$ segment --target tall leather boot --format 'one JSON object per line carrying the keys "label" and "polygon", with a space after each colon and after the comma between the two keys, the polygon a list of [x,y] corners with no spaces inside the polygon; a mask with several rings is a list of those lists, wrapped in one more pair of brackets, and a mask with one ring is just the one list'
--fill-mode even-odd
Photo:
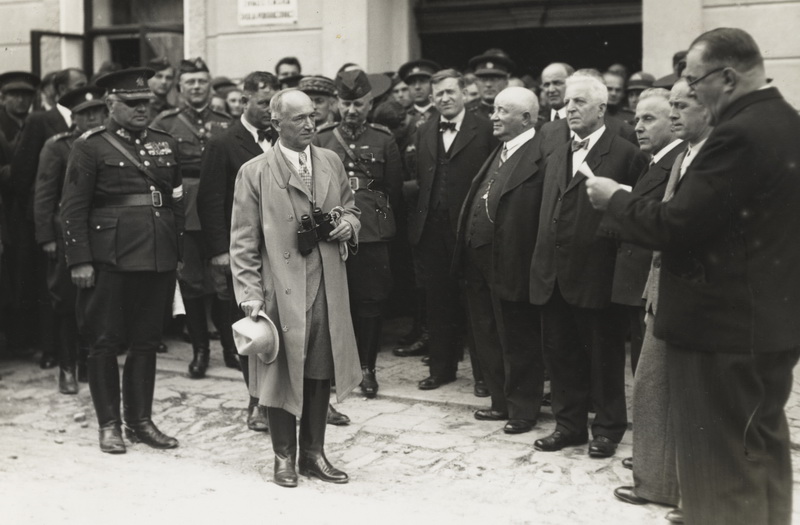
{"label": "tall leather boot", "polygon": [[63,394],[78,394],[78,387],[76,373],[77,349],[77,325],[73,315],[58,315],[56,322],[56,326],[58,330],[58,336],[60,340],[59,353],[59,391]]}
{"label": "tall leather boot", "polygon": [[98,421],[99,431],[99,445],[102,452],[114,454],[126,453],[126,447],[122,438],[120,411],[120,394],[119,373],[116,355],[98,355],[89,357],[87,363],[90,390]]}
{"label": "tall leather boot", "polygon": [[213,298],[211,311],[212,319],[219,332],[225,366],[232,369],[241,370],[241,366],[236,349],[232,331],[232,318],[228,300],[222,300],[217,297]]}
{"label": "tall leather boot", "polygon": [[330,380],[324,380],[304,379],[303,390],[303,410],[300,425],[300,454],[298,462],[299,473],[308,477],[315,477],[325,482],[338,483],[346,483],[350,480],[347,474],[333,467],[324,455],[324,441],[330,393]]}
{"label": "tall leather boot", "polygon": [[208,367],[210,350],[204,298],[202,298],[184,299],[184,304],[186,313],[185,318],[187,328],[193,349],[193,359],[190,363],[188,368],[189,376],[194,379],[204,378]]}
{"label": "tall leather boot", "polygon": [[368,398],[374,398],[377,394],[379,386],[376,379],[375,372],[376,359],[380,344],[380,338],[382,321],[382,317],[360,317],[358,323],[357,340],[357,344],[362,372],[362,381],[360,385],[363,394]]}
{"label": "tall leather boot", "polygon": [[267,410],[271,428],[270,431],[273,450],[275,456],[274,465],[274,481],[277,485],[285,487],[296,487],[298,483],[298,478],[295,467],[297,452],[296,417],[283,409],[269,407]]}
{"label": "tall leather boot", "polygon": [[125,426],[125,435],[132,443],[141,442],[157,449],[170,449],[178,446],[178,440],[162,433],[154,424],[151,418],[155,383],[156,353],[140,353],[130,352],[127,357],[123,373],[123,399]]}

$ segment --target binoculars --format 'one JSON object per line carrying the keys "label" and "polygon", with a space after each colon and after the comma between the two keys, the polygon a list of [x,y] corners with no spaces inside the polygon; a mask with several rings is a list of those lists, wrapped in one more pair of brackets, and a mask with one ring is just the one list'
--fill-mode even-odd
{"label": "binoculars", "polygon": [[336,206],[328,213],[323,213],[320,208],[315,208],[310,216],[306,214],[301,217],[301,228],[297,231],[298,248],[302,256],[306,256],[311,253],[319,241],[327,241],[330,234],[338,225],[342,216],[344,211],[342,207]]}

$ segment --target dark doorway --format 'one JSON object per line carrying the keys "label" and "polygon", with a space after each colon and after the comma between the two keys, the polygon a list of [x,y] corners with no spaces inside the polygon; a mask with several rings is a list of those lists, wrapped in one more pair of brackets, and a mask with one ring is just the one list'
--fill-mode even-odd
{"label": "dark doorway", "polygon": [[505,51],[517,65],[516,75],[532,74],[536,77],[546,65],[552,62],[566,62],[577,68],[592,67],[603,71],[615,62],[623,63],[630,72],[640,71],[642,56],[642,30],[640,24],[522,29],[477,32],[421,34],[422,56],[438,62],[444,67],[466,68],[469,59],[491,48],[499,48]]}

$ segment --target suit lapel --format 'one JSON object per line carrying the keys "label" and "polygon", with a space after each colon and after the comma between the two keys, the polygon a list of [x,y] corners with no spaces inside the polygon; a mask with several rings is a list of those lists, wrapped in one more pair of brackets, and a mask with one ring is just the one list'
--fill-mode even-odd
{"label": "suit lapel", "polygon": [[256,142],[252,135],[243,125],[239,119],[234,123],[235,129],[235,135],[239,144],[246,152],[254,157],[263,153],[262,149]]}
{"label": "suit lapel", "polygon": [[[612,133],[607,126],[596,144],[592,148],[584,161],[591,170],[595,172],[602,162],[604,157],[608,154],[613,137]],[[578,185],[585,176],[580,171],[573,176],[567,187],[567,191]],[[569,141],[567,147],[569,150]]]}
{"label": "suit lapel", "polygon": [[557,183],[559,189],[559,193],[564,194],[567,190],[567,179],[569,164],[567,161],[567,157],[570,153],[570,143],[568,142],[558,147],[551,155],[548,159],[548,164],[552,163],[555,168]]}
{"label": "suit lapel", "polygon": [[535,137],[523,145],[508,159],[501,169],[511,169],[510,174],[505,183],[501,193],[501,197],[518,186],[537,172],[539,168],[538,161],[540,157],[539,152]]}
{"label": "suit lapel", "polygon": [[470,112],[466,112],[460,129],[457,133],[449,152],[449,157],[452,158],[476,137],[477,133],[477,124]]}
{"label": "suit lapel", "polygon": [[[320,206],[325,202],[329,188],[329,178],[320,175],[326,171],[327,163],[323,157],[319,153],[319,149],[315,146],[311,145],[311,150],[313,181],[315,189],[315,205]],[[322,210],[327,212],[328,210]]]}
{"label": "suit lapel", "polygon": [[674,163],[668,180],[663,201],[667,201],[671,199],[675,192],[677,184],[679,180],[680,168],[686,155],[686,151],[685,150],[679,154]]}
{"label": "suit lapel", "polygon": [[[300,179],[299,175],[296,170],[284,156],[279,145],[276,143],[275,147],[270,151],[274,151],[277,163],[277,165],[272,169],[273,175],[280,187],[292,186],[307,196],[310,202],[312,197],[310,191]],[[314,168],[312,159],[312,169]]]}

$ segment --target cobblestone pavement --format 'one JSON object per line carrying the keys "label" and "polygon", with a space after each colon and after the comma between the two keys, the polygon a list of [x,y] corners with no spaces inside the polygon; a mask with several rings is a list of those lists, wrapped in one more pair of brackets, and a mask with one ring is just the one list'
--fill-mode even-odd
{"label": "cobblestone pavement", "polygon": [[[488,400],[474,398],[468,360],[462,361],[458,382],[427,393],[416,389],[416,382],[428,374],[418,358],[395,359],[388,351],[400,325],[390,322],[385,348],[378,360],[379,398],[369,401],[356,394],[337,407],[353,419],[349,427],[328,427],[326,448],[328,459],[351,475],[350,483],[339,487],[301,477],[299,489],[283,489],[271,483],[272,457],[268,435],[249,431],[244,424],[246,393],[238,372],[223,367],[219,347],[215,345],[207,380],[190,380],[185,373],[191,350],[185,342],[169,341],[170,352],[160,356],[154,415],[162,430],[181,439],[180,449],[159,452],[140,445],[131,446],[124,456],[107,456],[97,450],[96,423],[87,385],[75,397],[57,394],[55,371],[40,371],[33,361],[0,361],[0,522],[11,524],[204,524],[246,520],[253,523],[408,523],[411,519],[440,524],[504,523],[561,524],[665,524],[666,508],[652,505],[634,506],[618,502],[611,493],[616,486],[631,484],[631,475],[619,462],[631,453],[631,432],[627,433],[615,457],[602,460],[589,459],[585,445],[551,454],[533,451],[532,441],[551,432],[554,422],[547,408],[533,432],[516,436],[504,435],[501,423],[475,421],[471,412],[488,404]],[[800,384],[797,380],[788,409],[794,444],[800,443]],[[800,461],[800,446],[792,446],[796,478]],[[800,494],[800,483],[795,482],[795,494]],[[795,523],[800,524],[800,512],[795,512]]]}

